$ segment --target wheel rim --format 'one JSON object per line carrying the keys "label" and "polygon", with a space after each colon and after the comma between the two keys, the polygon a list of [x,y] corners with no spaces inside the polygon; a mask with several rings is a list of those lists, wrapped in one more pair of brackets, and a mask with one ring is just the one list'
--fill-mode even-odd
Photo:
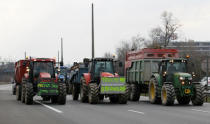
{"label": "wheel rim", "polygon": [[163,87],[162,90],[162,102],[165,103],[166,103],[167,99],[167,95],[165,87]]}
{"label": "wheel rim", "polygon": [[150,88],[150,98],[153,100],[155,97],[155,88],[154,83],[151,83]]}

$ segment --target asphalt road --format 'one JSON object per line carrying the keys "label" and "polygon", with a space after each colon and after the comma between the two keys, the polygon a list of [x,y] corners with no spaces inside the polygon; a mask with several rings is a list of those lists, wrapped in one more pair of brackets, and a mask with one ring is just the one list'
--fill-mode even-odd
{"label": "asphalt road", "polygon": [[68,97],[66,105],[58,105],[40,101],[40,97],[36,97],[33,105],[26,105],[20,102],[15,100],[15,96],[11,95],[11,85],[0,85],[0,124],[54,124],[210,124],[210,104],[206,103],[202,106],[191,106],[193,105],[181,106],[177,104],[173,106],[166,106],[150,104],[146,98],[141,98],[140,102],[129,102],[125,105],[115,104],[110,104],[107,99],[106,101],[96,105],[91,105],[87,103],[82,103],[78,101],[73,101],[69,95]]}

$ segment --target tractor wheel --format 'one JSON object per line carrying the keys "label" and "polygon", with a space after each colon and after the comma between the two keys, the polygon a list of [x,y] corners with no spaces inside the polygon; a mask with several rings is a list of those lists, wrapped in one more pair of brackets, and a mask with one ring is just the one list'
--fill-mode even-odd
{"label": "tractor wheel", "polygon": [[129,86],[127,85],[126,84],[126,89],[124,94],[120,94],[119,97],[118,103],[119,102],[121,104],[126,104],[128,99],[129,90]]}
{"label": "tractor wheel", "polygon": [[26,83],[25,86],[25,102],[28,106],[29,105],[33,104],[33,87],[32,83]]}
{"label": "tractor wheel", "polygon": [[196,106],[202,106],[204,101],[204,87],[203,86],[199,84],[195,84],[194,89],[194,95],[191,100],[192,100],[192,104]]}
{"label": "tractor wheel", "polygon": [[99,88],[97,84],[95,83],[90,83],[88,89],[88,100],[90,104],[97,104],[99,100]]}
{"label": "tractor wheel", "polygon": [[22,88],[21,93],[21,102],[24,103],[25,103],[25,91],[26,93],[25,88],[26,86],[25,85],[27,84],[23,83],[22,82],[22,86],[21,90]]}
{"label": "tractor wheel", "polygon": [[12,89],[12,95],[16,95],[16,86],[17,85],[13,84]]}
{"label": "tractor wheel", "polygon": [[72,93],[73,100],[78,100],[79,94],[79,88],[76,83],[75,85],[74,83]]}
{"label": "tractor wheel", "polygon": [[56,102],[57,104],[58,97],[56,96],[52,96],[51,99],[51,103],[55,104]]}
{"label": "tractor wheel", "polygon": [[138,89],[140,89],[138,85],[139,84],[131,84],[130,87],[130,94],[129,92],[130,96],[130,100],[133,101],[139,101],[140,95],[140,90]]}
{"label": "tractor wheel", "polygon": [[157,104],[161,103],[161,98],[159,96],[160,91],[159,88],[157,81],[153,78],[152,78],[149,83],[149,99],[150,103],[156,104],[159,103]]}
{"label": "tractor wheel", "polygon": [[67,104],[66,103],[66,84],[64,83],[59,83],[58,89],[59,95],[57,97],[57,103],[61,105]]}
{"label": "tractor wheel", "polygon": [[175,97],[175,93],[174,86],[171,84],[164,84],[162,87],[161,94],[161,98],[163,106],[164,105],[173,105],[174,103]]}
{"label": "tractor wheel", "polygon": [[21,86],[20,85],[16,85],[16,99],[17,101],[21,100]]}
{"label": "tractor wheel", "polygon": [[110,96],[109,99],[111,103],[117,103],[119,100],[119,96]]}
{"label": "tractor wheel", "polygon": [[81,82],[80,92],[80,96],[81,102],[84,102],[82,103],[87,102],[88,102],[88,88],[85,82],[85,79],[83,78],[82,77]]}
{"label": "tractor wheel", "polygon": [[190,97],[185,97],[177,96],[177,100],[180,105],[188,105],[191,99]]}

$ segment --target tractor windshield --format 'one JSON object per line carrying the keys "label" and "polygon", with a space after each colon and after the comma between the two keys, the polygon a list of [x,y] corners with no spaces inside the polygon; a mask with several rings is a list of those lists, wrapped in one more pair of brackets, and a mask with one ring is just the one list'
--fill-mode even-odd
{"label": "tractor windshield", "polygon": [[186,66],[186,62],[184,61],[176,61],[172,62],[168,62],[167,65],[167,70],[169,73],[182,72],[187,72]]}
{"label": "tractor windshield", "polygon": [[113,62],[111,61],[96,61],[95,64],[95,71],[96,75],[100,75],[101,72],[105,72],[114,73],[113,64]]}
{"label": "tractor windshield", "polygon": [[54,74],[54,67],[53,62],[34,62],[34,66],[33,71],[35,77],[39,77],[39,74],[42,72],[49,73],[51,76],[52,78]]}

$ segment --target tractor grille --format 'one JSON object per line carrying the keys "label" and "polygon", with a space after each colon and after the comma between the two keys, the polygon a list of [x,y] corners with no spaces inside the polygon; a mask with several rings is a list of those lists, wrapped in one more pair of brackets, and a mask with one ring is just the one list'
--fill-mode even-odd
{"label": "tractor grille", "polygon": [[185,85],[191,85],[191,81],[186,78],[185,77],[184,83],[185,81]]}

